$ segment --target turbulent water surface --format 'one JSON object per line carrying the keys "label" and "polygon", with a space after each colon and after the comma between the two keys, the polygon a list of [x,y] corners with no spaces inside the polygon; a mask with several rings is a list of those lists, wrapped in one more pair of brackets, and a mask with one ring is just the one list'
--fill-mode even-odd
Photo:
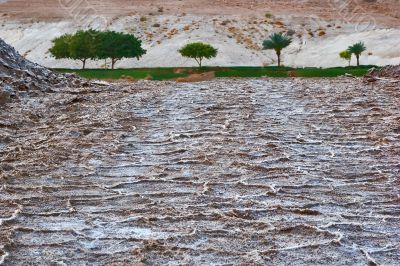
{"label": "turbulent water surface", "polygon": [[25,99],[0,111],[1,176],[0,185],[0,261],[7,265],[123,265],[127,264],[165,265],[396,265],[400,260],[400,193],[399,184],[400,162],[400,92],[395,85],[373,86],[347,79],[325,80],[221,80],[191,84],[145,82],[78,94],[71,92],[49,94],[45,97]]}

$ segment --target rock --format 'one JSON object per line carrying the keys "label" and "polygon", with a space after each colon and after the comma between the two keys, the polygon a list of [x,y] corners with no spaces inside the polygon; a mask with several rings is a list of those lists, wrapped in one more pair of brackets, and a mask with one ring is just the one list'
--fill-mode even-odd
{"label": "rock", "polygon": [[14,167],[12,165],[8,164],[3,164],[1,167],[2,170],[6,172],[6,171],[10,171],[14,170]]}
{"label": "rock", "polygon": [[377,78],[373,77],[366,77],[366,81],[369,82],[373,82],[377,81]]}
{"label": "rock", "polygon": [[349,73],[345,73],[344,76],[346,77],[355,78],[355,76]]}
{"label": "rock", "polygon": [[387,78],[400,79],[400,65],[395,65],[393,66],[386,66],[379,69],[375,68],[372,68],[365,77],[368,81],[369,78],[370,80],[378,78]]}
{"label": "rock", "polygon": [[7,85],[3,85],[0,89],[0,104],[4,104],[10,102],[12,97],[14,97],[16,96],[15,92],[11,87]]}
{"label": "rock", "polygon": [[101,86],[109,86],[110,84],[109,82],[97,80],[96,81],[92,81],[91,84]]}

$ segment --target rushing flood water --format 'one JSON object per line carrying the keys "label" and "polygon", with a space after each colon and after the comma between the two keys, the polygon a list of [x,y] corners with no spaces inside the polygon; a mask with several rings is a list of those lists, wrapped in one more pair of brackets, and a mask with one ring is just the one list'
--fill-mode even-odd
{"label": "rushing flood water", "polygon": [[195,84],[184,84],[145,82],[97,92],[76,95],[60,93],[14,105],[11,112],[0,111],[0,139],[2,171],[0,182],[0,261],[7,265],[115,265],[230,265],[396,265],[400,260],[400,193],[399,184],[400,162],[400,90],[392,86],[372,87],[350,80],[220,80]]}

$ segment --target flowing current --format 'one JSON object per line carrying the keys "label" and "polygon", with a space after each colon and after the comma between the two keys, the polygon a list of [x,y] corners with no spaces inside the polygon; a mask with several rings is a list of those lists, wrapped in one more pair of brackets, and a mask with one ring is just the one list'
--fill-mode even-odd
{"label": "flowing current", "polygon": [[190,84],[178,84],[171,82],[143,82],[78,93],[71,91],[49,94],[45,97],[26,99],[0,111],[0,117],[0,264],[13,265],[398,265],[400,258],[400,89],[394,85],[366,85],[350,79],[260,79],[256,80],[219,80]]}

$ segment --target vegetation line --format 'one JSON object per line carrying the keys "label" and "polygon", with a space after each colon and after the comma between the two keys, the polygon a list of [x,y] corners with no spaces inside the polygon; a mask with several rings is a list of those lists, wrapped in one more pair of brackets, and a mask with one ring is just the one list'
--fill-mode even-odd
{"label": "vegetation line", "polygon": [[376,66],[369,65],[367,66],[351,67],[317,68],[302,68],[280,67],[273,66],[271,67],[208,67],[196,68],[192,67],[176,68],[145,68],[117,69],[113,70],[109,69],[55,69],[58,71],[64,73],[73,72],[83,77],[91,79],[103,79],[107,80],[126,79],[142,79],[165,80],[175,79],[181,77],[186,77],[192,74],[203,73],[213,71],[216,77],[240,77],[244,78],[259,77],[329,77],[336,77],[348,74],[355,76],[362,76],[366,74],[369,69]]}

